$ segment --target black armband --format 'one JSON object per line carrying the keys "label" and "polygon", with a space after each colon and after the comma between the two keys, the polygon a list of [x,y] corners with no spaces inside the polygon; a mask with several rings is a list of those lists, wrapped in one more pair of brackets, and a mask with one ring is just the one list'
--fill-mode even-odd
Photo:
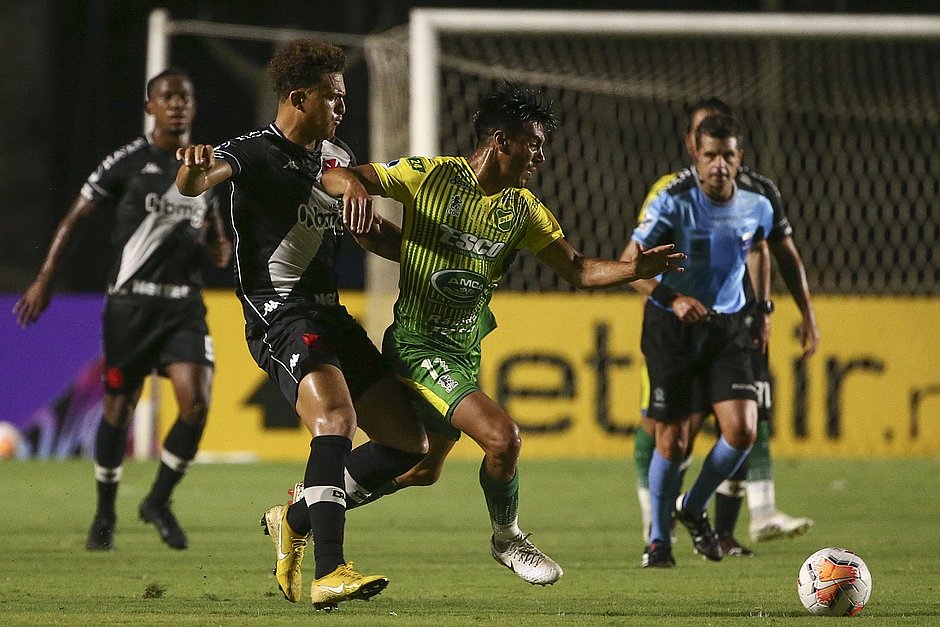
{"label": "black armband", "polygon": [[661,282],[653,289],[650,295],[656,301],[663,306],[669,307],[678,296],[678,293],[672,288]]}

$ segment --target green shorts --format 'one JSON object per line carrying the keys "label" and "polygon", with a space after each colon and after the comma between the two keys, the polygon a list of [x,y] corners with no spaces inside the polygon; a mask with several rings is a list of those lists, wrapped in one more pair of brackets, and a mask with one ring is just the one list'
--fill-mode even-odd
{"label": "green shorts", "polygon": [[386,331],[383,343],[383,354],[389,362],[398,379],[406,386],[414,409],[428,430],[440,433],[455,441],[459,439],[461,432],[451,424],[453,411],[466,396],[478,390],[481,351],[479,345],[464,354],[457,354],[423,342],[416,336],[393,325]]}

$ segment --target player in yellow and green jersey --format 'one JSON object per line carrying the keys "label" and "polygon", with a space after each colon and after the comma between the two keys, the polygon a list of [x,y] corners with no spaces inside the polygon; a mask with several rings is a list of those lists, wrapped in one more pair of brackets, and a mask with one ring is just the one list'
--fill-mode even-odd
{"label": "player in yellow and green jersey", "polygon": [[477,144],[470,157],[410,157],[384,164],[332,169],[321,178],[326,193],[342,198],[347,211],[370,206],[373,194],[395,199],[404,206],[400,255],[401,270],[394,322],[386,333],[383,351],[414,398],[429,430],[438,432],[428,458],[443,463],[446,451],[463,431],[485,451],[479,474],[493,529],[491,548],[494,558],[531,584],[553,584],[562,574],[562,568],[532,544],[518,526],[519,478],[516,467],[521,445],[518,426],[502,407],[479,389],[480,343],[497,325],[488,305],[492,294],[518,251],[528,249],[576,288],[595,288],[616,285],[675,269],[684,256],[668,245],[640,251],[634,258],[618,261],[584,257],[567,242],[553,214],[524,186],[545,160],[543,150],[549,133],[558,125],[550,105],[535,91],[506,82],[483,98],[473,120]]}

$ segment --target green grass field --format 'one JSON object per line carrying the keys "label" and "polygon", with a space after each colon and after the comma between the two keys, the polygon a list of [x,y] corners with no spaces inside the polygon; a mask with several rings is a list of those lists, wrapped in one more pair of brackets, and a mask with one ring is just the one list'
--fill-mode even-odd
{"label": "green grass field", "polygon": [[[301,464],[196,465],[178,491],[174,507],[190,538],[190,549],[178,553],[163,546],[152,527],[136,520],[136,507],[154,476],[155,463],[127,463],[118,503],[117,549],[110,553],[89,553],[83,547],[94,506],[91,462],[0,462],[0,620],[5,625],[288,625],[316,623],[344,625],[695,625],[816,624],[827,619],[806,615],[796,596],[795,583],[802,560],[818,548],[835,544],[856,551],[865,559],[873,575],[873,595],[861,617],[848,619],[862,624],[940,625],[940,460],[902,461],[779,461],[776,466],[778,505],[787,512],[814,516],[817,525],[804,537],[755,545],[755,558],[707,562],[692,554],[689,538],[681,530],[676,552],[678,569],[645,572],[639,565],[641,550],[632,461],[523,461],[521,523],[538,545],[565,567],[565,576],[554,586],[542,588],[526,584],[490,558],[488,525],[475,463],[451,462],[437,487],[408,490],[348,514],[346,554],[361,571],[385,573],[391,580],[388,590],[368,603],[351,601],[332,614],[314,613],[308,603],[289,604],[279,595],[272,573],[273,548],[257,522],[268,505],[287,498],[287,489],[302,471]],[[304,571],[312,573],[312,554]]]}

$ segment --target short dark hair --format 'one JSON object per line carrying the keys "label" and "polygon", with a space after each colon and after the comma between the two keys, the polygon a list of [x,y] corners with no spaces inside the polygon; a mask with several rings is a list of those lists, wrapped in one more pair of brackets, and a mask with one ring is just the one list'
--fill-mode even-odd
{"label": "short dark hair", "polygon": [[687,132],[691,132],[692,119],[697,112],[702,111],[717,111],[722,114],[728,116],[733,116],[733,110],[730,104],[723,100],[717,97],[711,96],[699,100],[686,105],[685,110],[688,120]]}
{"label": "short dark hair", "polygon": [[347,59],[344,51],[331,43],[312,39],[297,39],[289,42],[276,51],[267,66],[267,73],[278,99],[284,101],[293,90],[310,87],[320,82],[324,74],[342,72]]}
{"label": "short dark hair", "polygon": [[177,76],[189,81],[192,85],[192,79],[186,71],[178,67],[171,66],[165,69],[154,76],[146,83],[145,94],[146,98],[149,100],[152,91],[157,81],[170,76]]}
{"label": "short dark hair", "polygon": [[729,115],[717,114],[704,118],[696,130],[695,135],[695,143],[698,147],[701,137],[706,136],[721,140],[727,139],[731,137],[735,137],[740,141],[741,137],[739,129],[735,118]]}
{"label": "short dark hair", "polygon": [[542,94],[538,91],[511,81],[504,81],[480,100],[478,107],[473,116],[473,128],[477,142],[483,141],[498,129],[502,129],[512,136],[521,133],[525,124],[531,122],[539,123],[548,134],[557,129],[558,120],[553,111],[553,103],[549,100],[543,100]]}

